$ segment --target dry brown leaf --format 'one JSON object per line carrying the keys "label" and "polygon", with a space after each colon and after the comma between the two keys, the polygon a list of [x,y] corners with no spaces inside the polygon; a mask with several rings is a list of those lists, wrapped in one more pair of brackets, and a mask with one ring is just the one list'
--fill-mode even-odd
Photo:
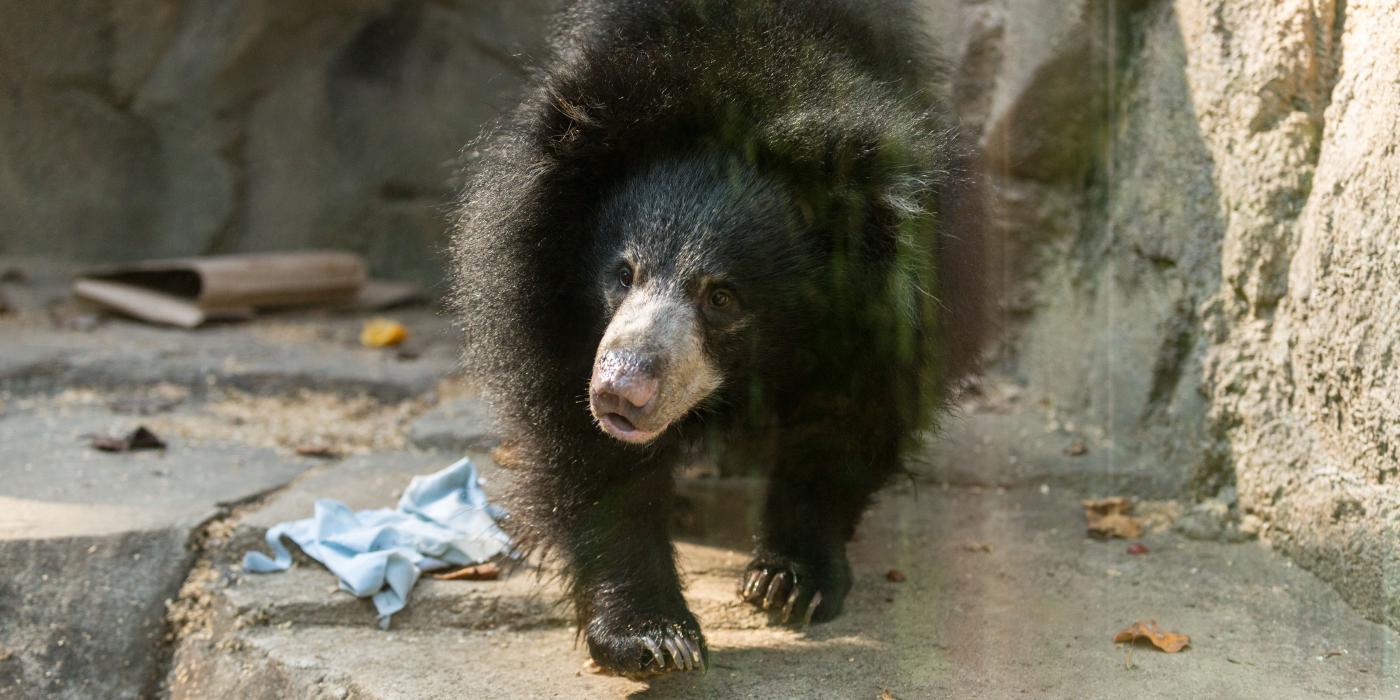
{"label": "dry brown leaf", "polygon": [[1125,514],[1131,512],[1133,507],[1132,500],[1126,497],[1110,497],[1099,499],[1083,499],[1080,504],[1085,508],[1086,512],[1093,512],[1101,514],[1120,513]]}
{"label": "dry brown leaf", "polygon": [[1105,539],[1115,537],[1129,539],[1136,539],[1142,536],[1142,520],[1131,515],[1133,506],[1132,501],[1124,496],[1101,499],[1086,499],[1081,502],[1085,512],[1088,534],[1094,537]]}
{"label": "dry brown leaf", "polygon": [[497,564],[489,562],[482,564],[464,567],[450,572],[431,574],[432,578],[440,580],[463,580],[482,581],[498,579],[501,573],[501,569]]}
{"label": "dry brown leaf", "polygon": [[1136,621],[1135,623],[1117,633],[1114,637],[1114,643],[1131,643],[1138,639],[1146,639],[1159,649],[1167,653],[1176,653],[1190,644],[1190,639],[1189,635],[1166,631],[1159,628],[1154,620]]}
{"label": "dry brown leaf", "polygon": [[125,436],[117,436],[97,434],[89,434],[85,436],[89,441],[90,446],[100,451],[113,452],[127,452],[136,450],[157,449],[163,449],[167,447],[164,441],[144,426],[139,426]]}
{"label": "dry brown leaf", "polygon": [[295,453],[300,456],[324,459],[333,459],[341,456],[338,450],[328,443],[320,441],[313,440],[298,444],[295,448]]}
{"label": "dry brown leaf", "polygon": [[888,581],[897,583],[904,582],[907,578],[903,572],[897,569],[891,569],[887,570],[886,577]]}

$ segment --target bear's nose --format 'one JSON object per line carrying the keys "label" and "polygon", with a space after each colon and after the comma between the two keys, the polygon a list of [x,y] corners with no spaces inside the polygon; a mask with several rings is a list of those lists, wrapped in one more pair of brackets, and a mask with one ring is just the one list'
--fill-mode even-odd
{"label": "bear's nose", "polygon": [[625,408],[638,409],[646,408],[659,392],[660,382],[650,370],[648,364],[632,353],[610,352],[605,355],[596,367],[592,381],[592,390],[596,397],[601,399],[614,398],[629,405]]}
{"label": "bear's nose", "polygon": [[644,409],[659,392],[659,381],[650,375],[629,374],[605,379],[595,384],[594,391],[602,397],[614,397],[629,404],[631,409]]}

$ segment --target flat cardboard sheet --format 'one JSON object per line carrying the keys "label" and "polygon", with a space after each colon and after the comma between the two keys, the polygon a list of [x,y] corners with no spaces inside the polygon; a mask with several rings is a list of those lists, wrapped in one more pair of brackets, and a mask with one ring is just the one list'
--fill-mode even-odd
{"label": "flat cardboard sheet", "polygon": [[318,304],[344,304],[354,302],[367,284],[366,264],[359,255],[338,251],[303,251],[295,252],[203,257],[143,262],[99,268],[81,274],[74,283],[74,294],[97,304],[148,322],[192,328],[214,319],[249,318],[257,309]]}

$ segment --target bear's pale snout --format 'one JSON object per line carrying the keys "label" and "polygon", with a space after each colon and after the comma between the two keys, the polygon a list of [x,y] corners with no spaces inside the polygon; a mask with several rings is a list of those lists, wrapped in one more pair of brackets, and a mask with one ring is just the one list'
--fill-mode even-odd
{"label": "bear's pale snout", "polygon": [[645,410],[658,393],[660,382],[651,369],[652,363],[631,353],[615,351],[607,354],[597,366],[592,381],[592,390],[599,400],[624,410],[628,409]]}
{"label": "bear's pale snout", "polygon": [[605,432],[626,442],[643,443],[655,437],[665,425],[655,426],[656,418],[652,412],[662,383],[653,370],[655,363],[627,350],[603,353],[598,359],[590,383],[590,409]]}
{"label": "bear's pale snout", "polygon": [[658,437],[669,426],[687,414],[719,385],[719,373],[705,351],[697,314],[683,298],[675,297],[656,287],[635,290],[617,309],[599,345],[590,380],[590,410],[600,429],[612,437],[633,444],[645,444]]}

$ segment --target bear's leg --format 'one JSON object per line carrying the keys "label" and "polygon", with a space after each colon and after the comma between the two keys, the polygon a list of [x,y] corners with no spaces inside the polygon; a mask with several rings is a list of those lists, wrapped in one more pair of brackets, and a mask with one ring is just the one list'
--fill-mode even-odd
{"label": "bear's leg", "polygon": [[832,444],[824,439],[808,439],[781,452],[772,471],[755,556],[740,578],[739,597],[774,614],[779,623],[826,621],[838,616],[853,582],[846,554],[846,543],[850,540],[871,497],[898,470],[898,451],[893,440],[876,440],[874,445]]}
{"label": "bear's leg", "polygon": [[592,488],[581,487],[574,476],[574,495],[557,506],[576,511],[566,515],[567,529],[556,538],[564,547],[573,584],[574,599],[592,659],[605,669],[627,675],[680,670],[705,670],[708,651],[698,623],[685,604],[668,530],[674,483],[669,469],[646,468]]}

